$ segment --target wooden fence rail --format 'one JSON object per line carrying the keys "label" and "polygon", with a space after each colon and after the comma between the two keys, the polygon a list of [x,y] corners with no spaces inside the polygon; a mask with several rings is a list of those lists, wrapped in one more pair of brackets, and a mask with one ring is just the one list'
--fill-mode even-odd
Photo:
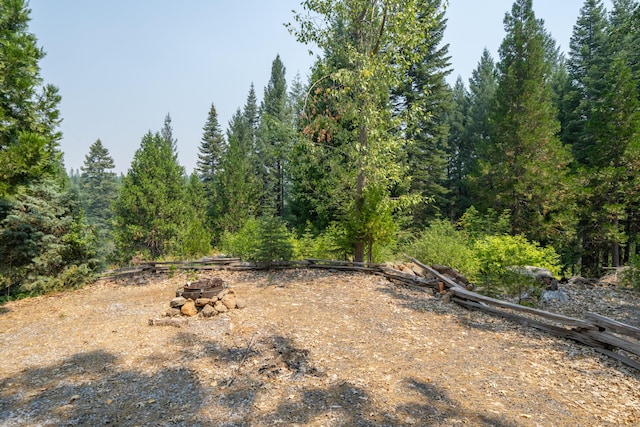
{"label": "wooden fence rail", "polygon": [[[423,290],[427,289],[444,290],[452,294],[451,301],[466,308],[478,310],[510,320],[562,338],[569,339],[591,347],[597,351],[640,371],[640,362],[629,356],[640,357],[640,328],[626,324],[595,313],[586,312],[583,320],[488,297],[471,291],[451,277],[441,273],[413,258],[407,257],[419,268],[426,272],[425,277],[400,271],[383,264],[356,263],[344,261],[309,259],[301,261],[287,261],[267,263],[255,263],[243,262],[237,258],[206,258],[196,261],[150,262],[135,266],[104,272],[100,279],[131,277],[139,274],[152,273],[164,273],[180,270],[221,270],[238,271],[309,268],[316,269],[327,269],[331,271],[354,271],[380,275],[396,283]],[[622,350],[630,355],[619,353],[616,349]]]}

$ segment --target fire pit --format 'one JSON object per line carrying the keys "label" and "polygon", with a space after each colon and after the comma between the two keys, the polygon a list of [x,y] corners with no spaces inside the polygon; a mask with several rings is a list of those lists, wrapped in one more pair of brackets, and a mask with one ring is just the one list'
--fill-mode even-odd
{"label": "fire pit", "polygon": [[181,296],[187,299],[195,300],[201,298],[213,298],[228,287],[228,284],[220,278],[212,278],[210,279],[205,279],[190,283],[188,282],[183,288],[179,288],[176,292],[176,298]]}

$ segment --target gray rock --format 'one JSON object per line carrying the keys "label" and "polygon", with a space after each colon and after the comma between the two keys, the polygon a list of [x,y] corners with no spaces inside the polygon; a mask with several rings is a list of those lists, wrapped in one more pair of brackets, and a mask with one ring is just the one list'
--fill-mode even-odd
{"label": "gray rock", "polygon": [[236,298],[234,294],[230,293],[222,297],[221,302],[230,310],[235,309],[237,303]]}
{"label": "gray rock", "polygon": [[209,305],[205,305],[202,309],[201,312],[202,316],[206,318],[211,317],[218,314],[218,312],[213,306]]}
{"label": "gray rock", "polygon": [[181,311],[179,308],[175,308],[171,307],[173,308],[168,308],[164,315],[167,317],[176,317],[180,315],[181,315]]}
{"label": "gray rock", "polygon": [[170,305],[170,307],[175,308],[179,308],[183,306],[187,301],[185,298],[180,296],[181,297],[177,297],[171,300]]}
{"label": "gray rock", "polygon": [[224,313],[228,311],[228,309],[221,301],[217,301],[214,306],[214,308],[217,312],[222,313]]}
{"label": "gray rock", "polygon": [[555,301],[561,302],[562,303],[570,301],[568,297],[562,290],[547,290],[543,292],[541,297],[541,301],[546,303],[550,302]]}

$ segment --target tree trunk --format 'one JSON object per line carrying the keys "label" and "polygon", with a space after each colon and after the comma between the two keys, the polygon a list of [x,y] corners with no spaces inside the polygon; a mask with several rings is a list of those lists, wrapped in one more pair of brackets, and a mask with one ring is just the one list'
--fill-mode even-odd
{"label": "tree trunk", "polygon": [[360,239],[355,242],[354,257],[354,262],[364,262],[365,247],[365,243],[364,240]]}
{"label": "tree trunk", "polygon": [[[360,126],[359,134],[360,152],[358,161],[359,169],[356,185],[356,201],[355,205],[356,213],[355,217],[359,222],[361,213],[364,205],[364,198],[363,194],[366,183],[365,167],[366,163],[364,156],[366,156],[367,134],[367,129],[365,125]],[[364,262],[365,246],[365,238],[359,230],[355,236],[354,259],[355,262]],[[356,229],[360,228],[360,224],[356,224]]]}

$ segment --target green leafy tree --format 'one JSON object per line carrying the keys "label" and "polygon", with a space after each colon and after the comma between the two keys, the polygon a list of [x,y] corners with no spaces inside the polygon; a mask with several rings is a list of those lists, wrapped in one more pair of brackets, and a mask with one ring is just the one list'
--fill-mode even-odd
{"label": "green leafy tree", "polygon": [[[372,248],[372,242],[379,236],[388,234],[377,228],[390,223],[385,220],[372,220],[370,214],[376,212],[386,215],[392,189],[401,182],[405,174],[397,159],[405,141],[395,130],[403,123],[414,129],[414,124],[426,114],[419,104],[406,109],[399,115],[392,114],[391,92],[401,86],[412,66],[423,61],[429,45],[424,43],[425,32],[436,25],[436,15],[429,13],[432,2],[417,0],[396,3],[380,0],[310,0],[302,2],[307,13],[296,14],[297,27],[289,26],[300,42],[314,44],[325,53],[316,71],[316,77],[309,89],[316,99],[312,100],[313,107],[308,113],[309,123],[305,130],[312,143],[321,144],[325,153],[320,153],[333,158],[324,167],[339,180],[331,189],[331,194],[350,229],[355,261],[364,261],[366,245]],[[373,206],[374,201],[381,206]]]}
{"label": "green leafy tree", "polygon": [[566,188],[565,173],[570,157],[556,136],[559,129],[557,114],[552,101],[552,92],[548,81],[551,70],[545,50],[545,35],[541,21],[537,20],[532,8],[531,0],[517,0],[505,18],[505,29],[507,34],[500,48],[501,61],[498,65],[500,72],[496,94],[496,103],[491,115],[491,139],[483,146],[480,183],[486,189],[488,205],[498,211],[510,208],[512,232],[516,234],[525,233],[530,239],[547,243],[564,237],[572,231],[563,215],[566,211]]}

